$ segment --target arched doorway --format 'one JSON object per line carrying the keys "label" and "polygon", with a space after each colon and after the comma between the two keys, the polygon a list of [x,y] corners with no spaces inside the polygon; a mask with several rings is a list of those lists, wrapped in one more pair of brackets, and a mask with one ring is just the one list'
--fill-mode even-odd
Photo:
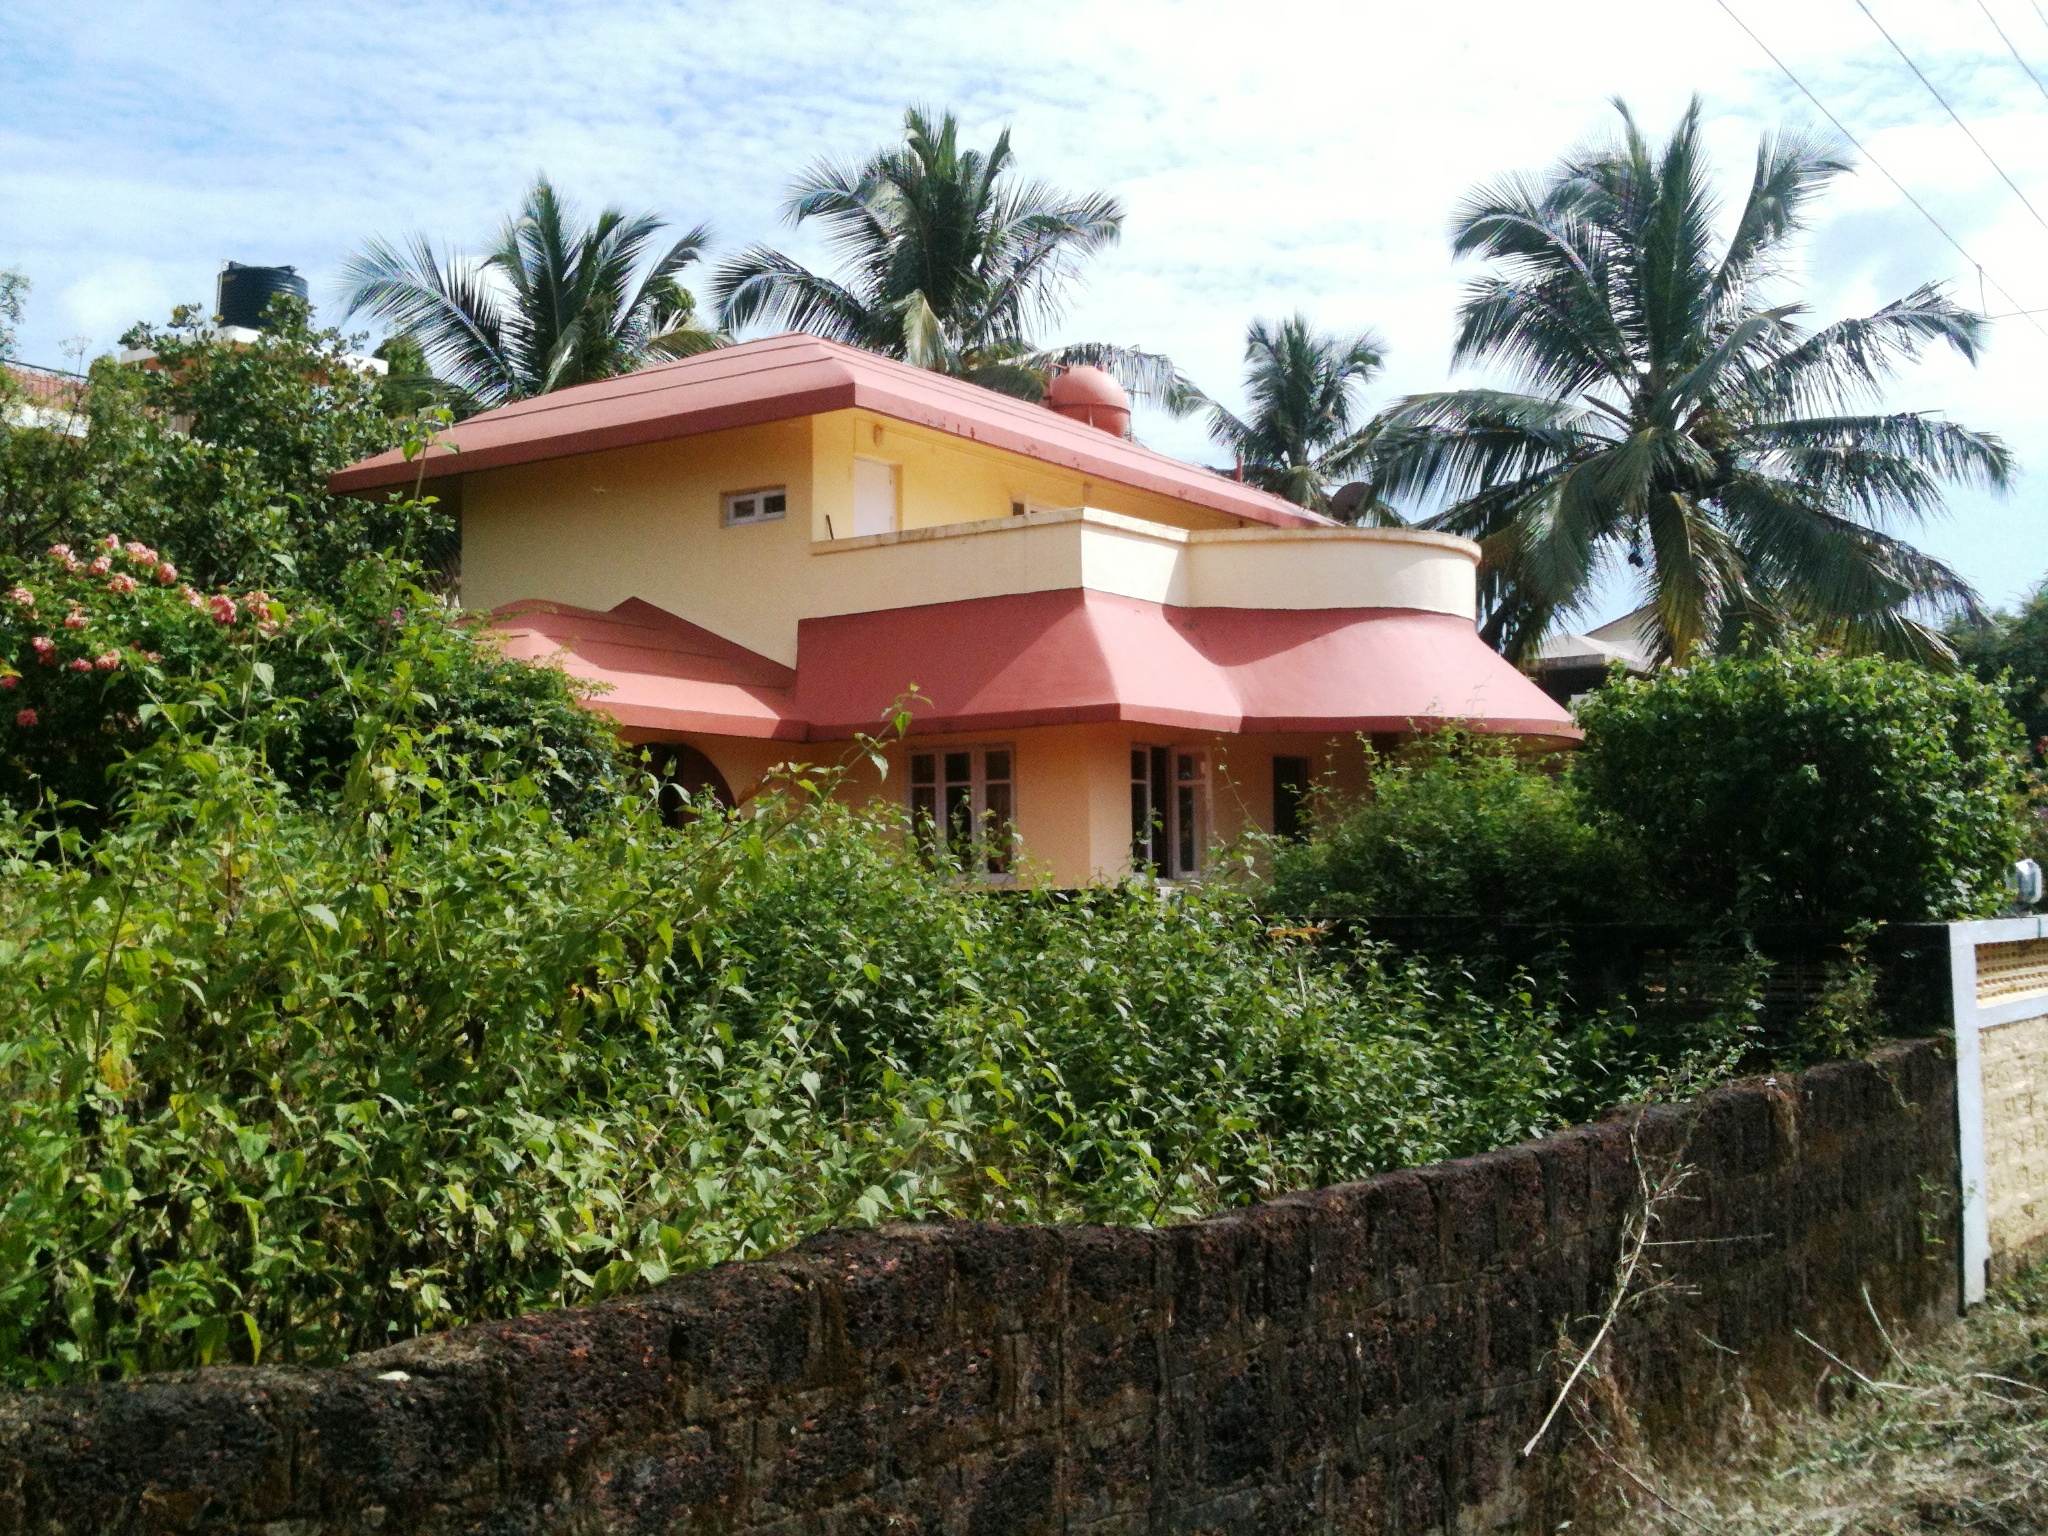
{"label": "arched doorway", "polygon": [[649,764],[658,782],[658,805],[663,821],[674,828],[684,826],[696,819],[688,804],[708,790],[720,806],[730,809],[736,804],[735,798],[724,776],[708,756],[696,748],[684,743],[653,743],[648,746]]}

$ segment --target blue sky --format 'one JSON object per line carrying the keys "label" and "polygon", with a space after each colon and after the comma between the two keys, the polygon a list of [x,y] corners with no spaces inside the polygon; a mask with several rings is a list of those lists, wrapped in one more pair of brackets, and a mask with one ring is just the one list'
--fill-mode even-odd
{"label": "blue sky", "polygon": [[[906,102],[952,106],[981,142],[1007,123],[1025,171],[1068,187],[1112,190],[1127,206],[1126,236],[1076,292],[1055,340],[1108,339],[1166,351],[1209,390],[1234,402],[1245,321],[1300,309],[1328,328],[1376,327],[1393,347],[1376,399],[1443,384],[1459,282],[1443,233],[1453,204],[1478,181],[1545,163],[1611,122],[1615,94],[1660,132],[1695,90],[1705,97],[1732,197],[1746,176],[1760,131],[1815,122],[1812,110],[1713,0],[1470,0],[1454,5],[1034,0],[1030,3],[527,4],[185,4],[11,2],[0,15],[0,261],[34,280],[21,354],[44,364],[105,350],[128,324],[210,296],[220,260],[296,263],[326,301],[339,263],[364,236],[424,230],[463,246],[480,242],[541,168],[590,209],[606,201],[713,225],[721,250],[766,237],[813,260],[824,256],[777,218],[787,176],[814,157],[854,157],[893,137]],[[2048,234],[1848,0],[1728,0],[2022,306],[2048,308]],[[2005,50],[1986,11],[2048,80],[2048,25],[2036,0],[1869,0],[2037,207],[2048,213],[2048,97]],[[1974,302],[1980,278],[1868,164],[1830,198],[1810,238],[1801,288],[1819,319],[1872,308],[1925,280],[1947,280]],[[1941,358],[1916,368],[1891,398],[2004,434],[2027,465],[2048,468],[2048,334],[2023,317],[1999,322],[1981,367]],[[2032,471],[2007,498],[1957,497],[1952,517],[1916,535],[1997,602],[2010,602],[2048,572],[2047,478]],[[1212,458],[1196,425],[1153,419],[1139,428],[1155,447]],[[1628,605],[1618,583],[1602,596],[1607,613]]]}

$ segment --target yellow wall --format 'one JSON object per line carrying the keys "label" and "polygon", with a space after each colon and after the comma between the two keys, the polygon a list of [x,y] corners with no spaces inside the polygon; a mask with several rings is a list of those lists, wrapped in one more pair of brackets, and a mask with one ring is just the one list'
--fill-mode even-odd
{"label": "yellow wall", "polygon": [[[518,599],[541,598],[602,610],[635,596],[786,664],[795,662],[795,584],[809,563],[811,520],[810,421],[798,420],[477,473],[466,477],[462,501],[464,606],[487,610]],[[789,513],[780,521],[730,529],[722,525],[721,494],[777,483],[788,486]]]}
{"label": "yellow wall", "polygon": [[1241,520],[1165,496],[1108,484],[991,446],[857,409],[814,416],[812,474],[815,487],[812,535],[817,540],[848,537],[852,529],[852,462],[857,455],[900,465],[900,528],[911,529],[1008,516],[1015,499],[1052,509],[1087,505],[1181,528],[1225,529],[1241,526]]}
{"label": "yellow wall", "polygon": [[1207,751],[1211,762],[1211,845],[1229,846],[1251,829],[1271,829],[1272,760],[1277,754],[1308,757],[1321,781],[1341,797],[1363,789],[1364,750],[1356,737],[1295,734],[1247,737],[1210,734],[1181,735],[1154,728],[1107,723],[961,735],[919,735],[887,749],[888,778],[877,776],[863,757],[836,744],[790,744],[705,736],[684,737],[717,764],[734,792],[743,798],[758,789],[769,766],[794,762],[852,765],[844,794],[856,803],[878,795],[898,804],[908,803],[906,754],[969,745],[1007,745],[1014,751],[1015,819],[1021,849],[1020,878],[1058,886],[1076,886],[1124,877],[1130,872],[1130,750],[1135,744]]}
{"label": "yellow wall", "polygon": [[[463,601],[481,610],[536,597],[602,610],[635,596],[787,665],[795,663],[801,618],[1084,586],[1175,605],[1271,608],[1394,606],[1471,615],[1477,549],[1464,541],[1411,530],[1235,528],[1233,519],[1163,498],[1092,482],[1001,450],[852,411],[470,474],[462,486]],[[875,456],[899,465],[902,530],[874,538],[852,538],[855,456]],[[779,522],[724,527],[722,495],[771,485],[786,486],[789,510]],[[1085,509],[1009,515],[1013,499]]]}

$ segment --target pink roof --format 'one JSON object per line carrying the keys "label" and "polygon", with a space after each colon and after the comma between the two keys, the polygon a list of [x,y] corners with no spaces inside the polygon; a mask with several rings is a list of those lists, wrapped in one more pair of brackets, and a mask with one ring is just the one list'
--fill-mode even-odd
{"label": "pink roof", "polygon": [[965,732],[1101,721],[1227,733],[1401,731],[1455,722],[1480,730],[1564,739],[1578,736],[1569,714],[1478,638],[1470,621],[1451,615],[1392,609],[1308,610],[1181,609],[1080,588],[803,620],[795,674],[636,599],[604,614],[552,604],[519,604],[499,613],[514,653],[537,660],[559,650],[571,675],[612,688],[593,702],[626,726],[639,729],[825,741],[881,729],[898,699],[914,686],[924,701],[912,706],[914,733]]}
{"label": "pink roof", "polygon": [[876,726],[900,691],[914,682],[931,704],[916,708],[916,731],[957,732],[1088,721],[1123,721],[1180,729],[1232,732],[1400,731],[1458,719],[1485,730],[1549,736],[1576,736],[1569,714],[1477,637],[1470,619],[1406,609],[1282,610],[1179,608],[1086,589],[1064,589],[802,621],[796,704],[814,737],[831,739]]}
{"label": "pink roof", "polygon": [[1328,520],[1265,492],[1151,450],[1028,402],[838,343],[800,334],[788,334],[728,347],[589,385],[568,388],[485,412],[453,427],[424,459],[410,464],[396,451],[364,460],[329,476],[328,488],[339,495],[409,485],[423,472],[429,479],[667,440],[856,407],[1017,453],[1112,484],[1150,491],[1256,523],[1284,527],[1325,525]]}
{"label": "pink roof", "polygon": [[555,660],[571,676],[598,689],[592,702],[625,728],[801,740],[806,733],[789,708],[794,671],[639,599],[629,599],[606,613],[543,601],[521,601],[496,610],[492,620],[508,656],[531,661]]}

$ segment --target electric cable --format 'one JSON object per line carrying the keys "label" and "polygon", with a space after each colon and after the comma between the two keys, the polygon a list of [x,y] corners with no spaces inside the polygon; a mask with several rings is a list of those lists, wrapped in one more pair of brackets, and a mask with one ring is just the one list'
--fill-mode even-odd
{"label": "electric cable", "polygon": [[1939,233],[1978,274],[1982,282],[1997,290],[2012,307],[2014,314],[2024,316],[2048,339],[2048,330],[2008,289],[1989,276],[1987,271],[1949,231],[1882,162],[1877,159],[1845,125],[1733,9],[1728,0],[1716,1],[1736,24],[1864,158],[1889,180],[1910,205]]}
{"label": "electric cable", "polygon": [[1970,140],[1991,167],[2015,194],[2044,230],[2048,230],[2048,217],[2044,217],[1944,96],[1880,21],[1865,0],[1856,0],[1857,5],[1894,50]]}
{"label": "electric cable", "polygon": [[2016,46],[1997,20],[1985,0],[1977,0],[1977,4],[2001,39],[2016,62],[2041,91],[2044,99],[2048,99],[2048,86],[2026,61]]}

